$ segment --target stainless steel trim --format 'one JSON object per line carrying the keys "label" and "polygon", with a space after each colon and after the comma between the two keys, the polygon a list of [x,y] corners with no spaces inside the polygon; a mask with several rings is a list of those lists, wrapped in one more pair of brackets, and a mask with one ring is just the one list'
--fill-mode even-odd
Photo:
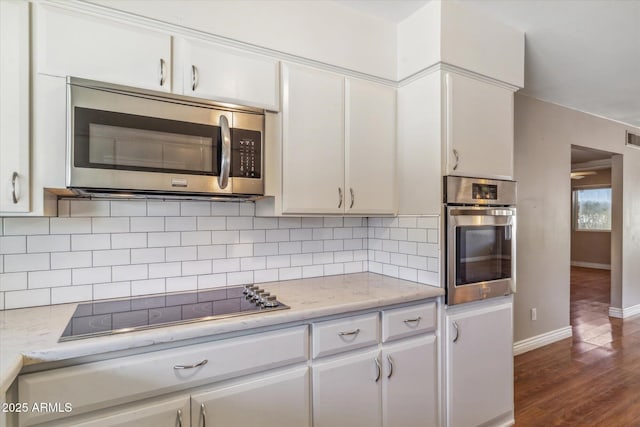
{"label": "stainless steel trim", "polygon": [[159,82],[160,86],[163,86],[165,82],[166,78],[165,70],[166,66],[165,60],[161,58],[160,61],[159,70],[160,78]]}
{"label": "stainless steel trim", "polygon": [[359,329],[361,328],[356,328],[355,330],[346,332],[342,332],[342,331],[338,333],[338,335],[343,336],[357,335],[361,330]]}
{"label": "stainless steel trim", "polygon": [[203,359],[203,360],[195,364],[189,365],[175,365],[174,364],[173,369],[177,370],[186,369],[191,369],[203,366],[207,364],[208,363],[208,359]]}
{"label": "stainless steel trim", "polygon": [[515,215],[515,211],[511,209],[498,209],[476,208],[461,208],[457,209],[450,209],[450,215],[455,216],[513,216]]}
{"label": "stainless steel trim", "polygon": [[406,319],[405,318],[404,323],[414,323],[418,322],[423,318],[420,316],[417,317],[412,319]]}
{"label": "stainless steel trim", "polygon": [[457,170],[459,163],[459,154],[457,150],[456,149],[452,149],[453,154],[455,158],[455,164],[452,169],[455,171],[456,170]]}
{"label": "stainless steel trim", "polygon": [[177,410],[178,426],[179,427],[183,427],[183,422],[182,411],[183,410],[179,409]]}
{"label": "stainless steel trim", "polygon": [[355,199],[354,195],[354,191],[353,188],[350,188],[350,192],[351,198],[350,208],[353,208]]}
{"label": "stainless steel trim", "polygon": [[19,176],[19,175],[15,170],[12,174],[11,182],[12,190],[12,198],[13,204],[17,204],[18,202],[18,198],[16,194],[16,182]]}
{"label": "stainless steel trim", "polygon": [[221,128],[222,145],[221,156],[221,165],[220,174],[218,178],[218,184],[221,189],[225,189],[228,185],[231,163],[230,159],[231,151],[231,140],[229,124],[226,116],[222,115],[219,119],[219,124]]}
{"label": "stainless steel trim", "polygon": [[456,332],[456,334],[453,340],[453,343],[455,343],[458,341],[460,334],[460,329],[456,321],[452,321],[452,325]]}
{"label": "stainless steel trim", "polygon": [[199,81],[199,76],[197,67],[194,65],[192,65],[192,91],[195,91]]}
{"label": "stainless steel trim", "polygon": [[375,379],[375,382],[377,382],[380,380],[381,376],[381,366],[377,356],[375,359],[374,359],[377,370],[377,375]]}
{"label": "stainless steel trim", "polygon": [[[459,205],[480,205],[503,206],[512,206],[516,205],[516,182],[511,181],[453,176],[449,175],[444,177],[444,203],[448,205],[454,204]],[[498,198],[494,200],[484,199],[473,199],[472,194],[473,184],[496,185]]]}
{"label": "stainless steel trim", "polygon": [[200,411],[202,422],[202,427],[206,427],[206,415],[205,404],[203,403],[201,403]]}
{"label": "stainless steel trim", "polygon": [[343,200],[343,195],[341,187],[338,187],[339,200],[338,207],[339,208],[343,207],[342,206]]}
{"label": "stainless steel trim", "polygon": [[389,373],[387,376],[388,380],[389,379],[392,377],[393,373],[393,360],[389,354],[387,354],[387,358],[389,365]]}

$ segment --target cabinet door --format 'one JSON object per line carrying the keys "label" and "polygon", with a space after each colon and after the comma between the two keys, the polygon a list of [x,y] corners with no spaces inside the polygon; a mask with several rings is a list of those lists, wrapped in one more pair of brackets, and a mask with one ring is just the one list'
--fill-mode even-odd
{"label": "cabinet door", "polygon": [[241,381],[228,385],[217,387],[212,390],[192,395],[192,426],[197,427],[257,426],[264,427],[301,427],[310,426],[310,407],[308,367],[288,370],[284,373],[262,377],[258,379]]}
{"label": "cabinet door", "polygon": [[182,396],[166,399],[156,399],[146,403],[127,407],[126,409],[119,409],[115,408],[102,412],[98,415],[92,415],[78,419],[65,420],[58,424],[54,423],[53,425],[67,426],[72,425],[76,427],[122,427],[135,425],[137,427],[184,427],[188,426],[190,415],[190,400],[189,396]]}
{"label": "cabinet door", "polygon": [[170,91],[171,53],[171,37],[167,34],[46,5],[36,5],[36,43],[37,73],[59,76],[72,76],[157,90]]}
{"label": "cabinet door", "polygon": [[344,212],[345,199],[344,176],[344,78],[339,75],[293,64],[282,64],[283,85],[282,174],[283,212],[299,214],[340,214]]}
{"label": "cabinet door", "polygon": [[434,427],[438,426],[438,392],[436,346],[436,339],[434,334],[383,347],[382,359],[385,366],[382,399],[383,427],[413,427],[417,426]]}
{"label": "cabinet door", "polygon": [[448,396],[448,411],[449,425],[453,427],[477,426],[500,417],[508,416],[513,410],[513,356],[512,323],[512,304],[508,304],[483,308],[448,316],[447,322]]}
{"label": "cabinet door", "polygon": [[279,102],[279,85],[278,60],[233,49],[193,40],[184,40],[185,56],[183,67],[183,94],[214,100],[258,107],[277,111]]}
{"label": "cabinet door", "polygon": [[395,196],[396,180],[396,89],[388,86],[357,79],[347,79],[346,83],[347,115],[346,113],[345,167],[346,213],[359,214],[394,214],[396,210]]}
{"label": "cabinet door", "polygon": [[445,73],[445,129],[447,174],[465,176],[505,179],[513,179],[513,146],[514,142],[513,129],[514,112],[513,105],[513,94],[511,90],[453,73]]}
{"label": "cabinet door", "polygon": [[313,427],[373,427],[381,425],[381,389],[382,373],[380,367],[380,355],[378,349],[374,351],[362,352],[313,364]]}
{"label": "cabinet door", "polygon": [[0,159],[0,212],[14,213],[19,212],[28,212],[30,208],[30,177],[29,158],[30,140],[29,103],[30,73],[29,2],[15,1],[0,1]]}

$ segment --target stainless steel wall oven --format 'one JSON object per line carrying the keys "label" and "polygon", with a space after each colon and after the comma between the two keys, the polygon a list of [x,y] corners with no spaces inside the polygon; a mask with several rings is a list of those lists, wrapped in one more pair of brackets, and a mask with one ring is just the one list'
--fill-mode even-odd
{"label": "stainless steel wall oven", "polygon": [[445,266],[446,298],[447,304],[451,305],[500,296],[508,295],[515,291],[516,281],[515,263],[516,259],[516,182],[452,176],[445,176],[444,180],[445,254]]}

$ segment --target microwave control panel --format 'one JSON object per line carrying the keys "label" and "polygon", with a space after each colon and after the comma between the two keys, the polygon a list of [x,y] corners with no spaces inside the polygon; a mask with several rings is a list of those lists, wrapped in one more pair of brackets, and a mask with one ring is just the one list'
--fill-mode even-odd
{"label": "microwave control panel", "polygon": [[232,136],[231,177],[257,178],[261,178],[262,158],[262,136],[260,132],[240,129],[232,129]]}

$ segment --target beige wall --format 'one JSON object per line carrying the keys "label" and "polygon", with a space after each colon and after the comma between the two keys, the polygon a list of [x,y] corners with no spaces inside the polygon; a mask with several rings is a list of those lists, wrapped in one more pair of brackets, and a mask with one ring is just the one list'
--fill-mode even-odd
{"label": "beige wall", "polygon": [[[611,232],[607,231],[577,231],[573,229],[571,235],[571,263],[578,263],[597,264],[601,266],[609,266],[611,263]],[[602,169],[596,171],[597,175],[587,176],[579,180],[571,180],[571,184],[572,189],[587,188],[602,186],[606,187],[611,185],[611,169]]]}
{"label": "beige wall", "polygon": [[[569,301],[571,214],[567,201],[570,190],[571,144],[622,154],[622,167],[613,173],[621,172],[623,208],[621,216],[620,249],[622,261],[619,289],[613,289],[612,294],[619,292],[619,298],[613,299],[612,304],[620,303],[619,307],[629,307],[640,303],[640,210],[640,150],[624,147],[625,129],[640,133],[638,129],[517,94],[515,101],[515,176],[519,186],[518,197],[517,292],[514,299],[515,342],[569,326]],[[537,307],[537,321],[530,321],[529,310]]]}

